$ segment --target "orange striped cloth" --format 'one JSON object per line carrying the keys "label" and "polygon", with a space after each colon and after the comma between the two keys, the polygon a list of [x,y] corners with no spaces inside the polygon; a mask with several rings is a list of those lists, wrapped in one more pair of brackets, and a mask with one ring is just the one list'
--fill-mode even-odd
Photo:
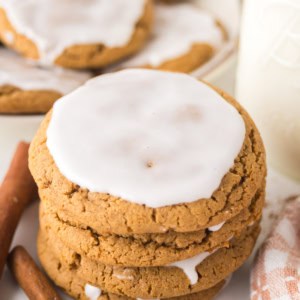
{"label": "orange striped cloth", "polygon": [[271,233],[258,252],[254,264],[251,274],[251,300],[300,300],[300,196],[299,198],[288,201],[283,212],[282,212]]}

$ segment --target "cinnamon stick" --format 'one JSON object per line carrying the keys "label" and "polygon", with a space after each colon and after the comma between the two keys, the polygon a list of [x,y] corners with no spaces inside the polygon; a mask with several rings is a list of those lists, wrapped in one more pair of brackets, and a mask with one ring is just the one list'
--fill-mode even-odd
{"label": "cinnamon stick", "polygon": [[27,295],[29,299],[34,300],[57,300],[61,299],[44,274],[38,268],[33,260],[25,249],[20,246],[16,246],[8,256],[8,264],[9,268],[19,284]]}
{"label": "cinnamon stick", "polygon": [[33,179],[28,168],[28,154],[29,144],[23,142],[19,143],[8,171],[0,188],[0,278],[1,278],[3,270],[11,243],[14,233],[24,209],[28,204],[37,194],[37,189]]}

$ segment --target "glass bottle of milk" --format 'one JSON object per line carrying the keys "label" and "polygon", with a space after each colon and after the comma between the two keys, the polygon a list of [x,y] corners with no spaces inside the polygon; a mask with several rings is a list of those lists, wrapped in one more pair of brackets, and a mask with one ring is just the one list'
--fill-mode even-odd
{"label": "glass bottle of milk", "polygon": [[237,80],[236,95],[241,104],[246,108],[256,123],[263,137],[267,151],[268,160],[272,166],[300,181],[300,0],[244,0],[240,47],[239,62],[237,74]]}

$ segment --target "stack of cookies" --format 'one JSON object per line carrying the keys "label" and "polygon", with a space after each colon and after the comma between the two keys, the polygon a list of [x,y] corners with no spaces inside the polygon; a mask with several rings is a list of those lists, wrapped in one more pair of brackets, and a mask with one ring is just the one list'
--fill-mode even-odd
{"label": "stack of cookies", "polygon": [[184,74],[145,70],[126,70],[94,78],[56,103],[43,122],[31,145],[29,163],[32,174],[38,186],[41,200],[40,211],[40,230],[38,238],[38,251],[40,260],[45,270],[55,283],[76,299],[206,299],[212,299],[224,286],[230,274],[243,264],[251,253],[260,230],[259,223],[264,202],[266,169],[264,149],[259,133],[249,116],[237,102],[223,92]]}

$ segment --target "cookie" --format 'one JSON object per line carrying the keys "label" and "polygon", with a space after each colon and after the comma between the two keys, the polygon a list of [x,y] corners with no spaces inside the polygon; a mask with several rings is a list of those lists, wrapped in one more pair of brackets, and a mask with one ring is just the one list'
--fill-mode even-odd
{"label": "cookie", "polygon": [[179,3],[172,5],[157,3],[155,6],[155,11],[154,28],[151,34],[150,39],[146,45],[142,50],[121,64],[116,66],[116,68],[141,67],[189,73],[198,68],[210,59],[222,46],[226,38],[225,30],[209,11],[206,11],[191,3]]}
{"label": "cookie", "polygon": [[21,58],[9,50],[0,47],[0,63],[1,67],[0,72],[0,113],[20,113],[24,114],[29,113],[46,113],[57,99],[78,87],[91,77],[91,74],[87,72],[78,72],[56,68],[49,69],[36,67],[32,63]]}
{"label": "cookie", "polygon": [[[8,0],[1,3],[0,14],[0,38],[5,44],[31,59],[38,60],[41,64],[52,65],[57,65],[70,68],[96,68],[103,67],[136,52],[145,42],[149,33],[152,21],[152,0],[135,0],[129,1],[116,0],[110,1],[90,0],[88,6],[84,0],[69,1],[65,0],[53,1]],[[72,14],[67,13],[72,10]]]}
{"label": "cookie", "polygon": [[210,227],[231,219],[249,206],[256,193],[263,185],[266,173],[265,152],[261,138],[252,120],[241,106],[232,98],[220,90],[212,88],[188,75],[176,73],[137,69],[123,71],[95,78],[69,96],[64,97],[45,118],[30,147],[29,164],[33,176],[38,185],[41,199],[50,203],[56,210],[67,214],[78,222],[94,229],[99,234],[126,234],[163,233],[168,231],[183,232],[196,231]]}
{"label": "cookie", "polygon": [[224,247],[228,245],[231,238],[239,236],[247,227],[260,219],[264,202],[264,186],[257,194],[249,207],[245,209],[239,214],[225,223],[221,223],[218,227],[187,233],[183,233],[169,232],[160,234],[128,235],[103,235],[99,234],[92,229],[69,219],[57,212],[50,205],[43,201],[40,206],[40,226],[43,231],[51,231],[52,236],[53,235],[79,254],[92,260],[96,260],[100,263],[118,266],[132,266],[139,267],[168,265],[174,262],[190,258],[203,252],[211,252],[216,248]]}
{"label": "cookie", "polygon": [[38,242],[38,251],[41,264],[46,266],[48,257],[42,250],[46,247],[60,262],[63,267],[76,271],[76,275],[80,278],[110,293],[135,298],[168,298],[195,293],[211,288],[224,279],[238,268],[250,255],[254,246],[259,231],[259,227],[256,223],[253,227],[248,227],[244,233],[239,238],[231,240],[228,248],[221,248],[212,253],[208,254],[204,253],[189,260],[182,261],[163,267],[134,268],[128,267],[125,268],[106,265],[87,259],[69,248],[49,232],[40,231]]}
{"label": "cookie", "polygon": [[[66,291],[70,295],[76,299],[85,300],[91,299],[96,300],[137,300],[126,296],[122,296],[108,293],[101,289],[91,285],[85,280],[80,279],[76,274],[76,270],[70,269],[65,267],[49,250],[46,246],[46,244],[40,244],[40,249],[41,257],[46,257],[48,258],[43,260],[43,266],[49,275],[55,283]],[[170,298],[173,300],[210,300],[222,289],[226,282],[222,281],[210,289],[196,293],[185,296]]]}

